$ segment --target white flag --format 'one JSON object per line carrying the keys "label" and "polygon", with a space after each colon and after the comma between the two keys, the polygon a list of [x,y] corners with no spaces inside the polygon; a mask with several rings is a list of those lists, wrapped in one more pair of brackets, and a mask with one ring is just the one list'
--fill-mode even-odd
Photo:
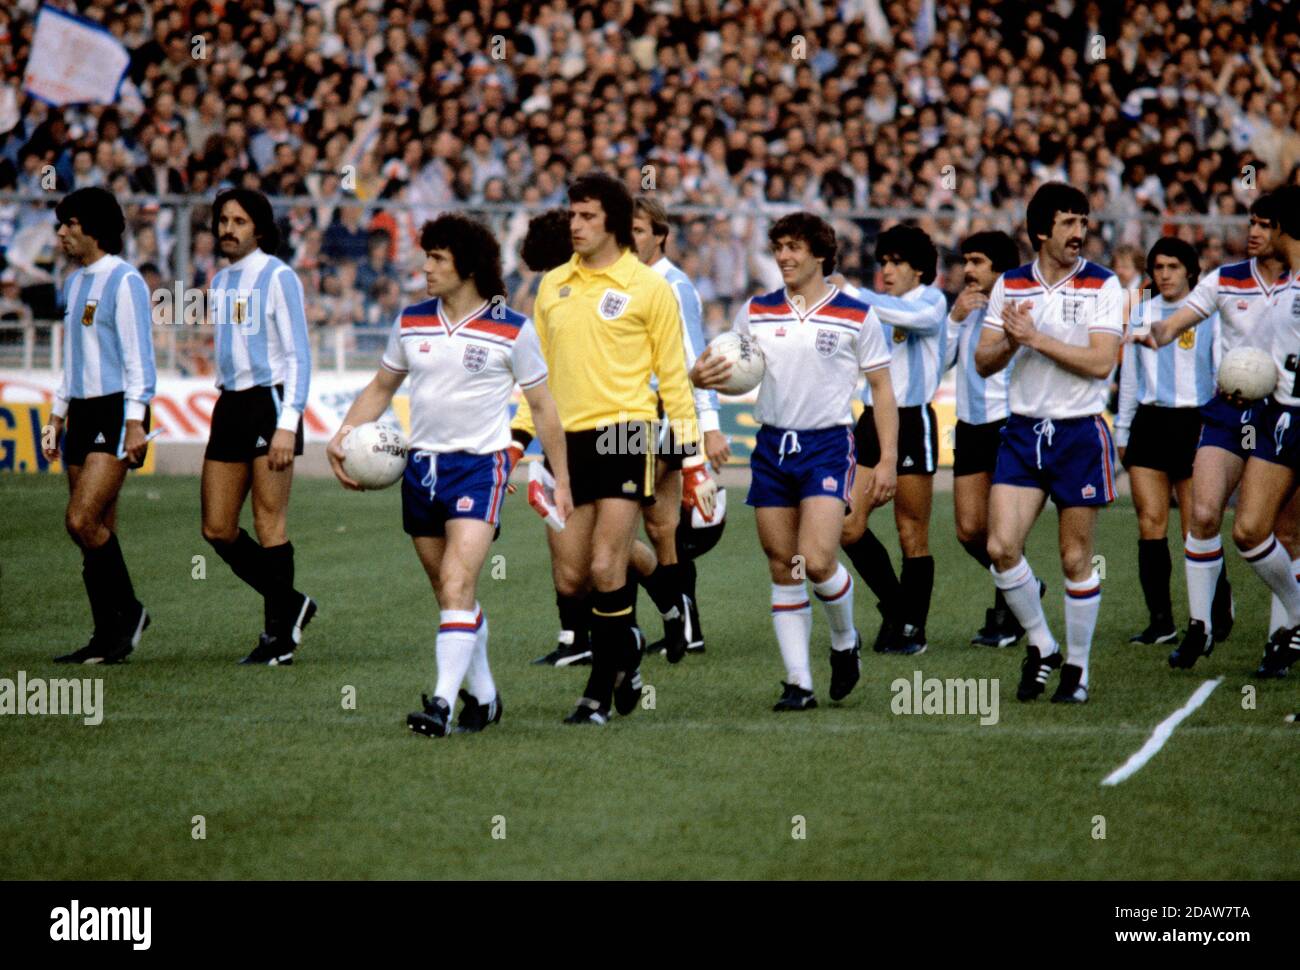
{"label": "white flag", "polygon": [[111,104],[116,100],[119,88],[129,66],[130,56],[125,46],[106,29],[95,22],[46,6],[38,12],[32,45],[23,83],[27,93],[54,106],[74,104]]}

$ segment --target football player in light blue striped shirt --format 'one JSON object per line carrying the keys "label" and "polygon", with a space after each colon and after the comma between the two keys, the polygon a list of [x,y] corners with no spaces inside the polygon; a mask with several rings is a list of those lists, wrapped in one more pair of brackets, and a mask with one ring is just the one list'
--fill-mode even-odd
{"label": "football player in light blue striped shirt", "polygon": [[[1197,327],[1184,330],[1176,340],[1157,349],[1129,342],[1124,346],[1115,437],[1120,459],[1129,472],[1139,531],[1139,577],[1149,614],[1148,628],[1130,637],[1130,642],[1148,645],[1175,641],[1178,634],[1173,618],[1170,589],[1171,561],[1167,538],[1171,486],[1178,499],[1182,538],[1186,540],[1192,505],[1192,473],[1202,426],[1201,408],[1214,398],[1220,349],[1218,312]],[[1147,254],[1147,266],[1157,293],[1132,308],[1130,327],[1143,332],[1181,308],[1199,277],[1199,260],[1191,244],[1173,237],[1161,237]]]}
{"label": "football player in light blue striped shirt", "polygon": [[[845,525],[842,546],[879,600],[883,623],[874,648],[879,653],[919,654],[926,649],[925,631],[934,579],[934,563],[928,543],[934,474],[938,466],[938,425],[931,403],[937,391],[942,368],[946,298],[935,285],[938,252],[927,234],[914,226],[898,225],[887,230],[877,239],[876,256],[888,294],[860,289],[858,298],[872,307],[881,322],[886,344],[891,349],[891,380],[898,407],[897,489],[894,502],[894,515],[903,556],[901,576],[896,579],[887,552],[867,526],[869,508],[855,493]],[[854,430],[860,482],[869,482],[880,455],[875,429],[870,385],[863,390],[864,409]]]}
{"label": "football player in light blue striped shirt", "polygon": [[103,188],[89,187],[72,192],[55,207],[61,249],[77,268],[65,285],[63,373],[41,449],[51,462],[61,455],[69,477],[70,495],[65,517],[66,529],[83,553],[83,577],[94,621],[93,635],[86,647],[54,659],[64,663],[117,663],[131,653],[151,619],[136,597],[116,534],[117,499],[128,469],[142,465],[147,449],[150,402],[156,389],[149,295],[141,274],[119,257],[126,222],[117,200]]}
{"label": "football player in light blue striped shirt", "polygon": [[[975,349],[979,342],[989,295],[998,276],[1020,264],[1019,247],[1005,231],[983,231],[967,237],[961,244],[964,287],[948,316],[945,349],[945,370],[956,365],[956,403],[957,421],[954,434],[954,511],[959,542],[986,571],[993,563],[987,551],[989,497],[1003,428],[1009,415],[1007,369],[982,378],[975,367]],[[1012,646],[1024,633],[1000,590],[996,590],[994,607],[986,610],[984,625],[971,640],[973,644],[997,647]]]}
{"label": "football player in light blue striped shirt", "polygon": [[[213,232],[229,264],[215,275],[209,294],[209,320],[213,327],[219,397],[214,407],[202,475],[202,533],[236,574],[264,598],[264,628],[257,647],[240,663],[275,665],[290,664],[304,628],[316,612],[316,602],[294,588],[294,554],[285,529],[294,458],[303,451],[303,414],[307,405],[311,360],[302,285],[293,269],[273,255],[279,244],[279,232],[267,197],[251,189],[231,189],[218,194],[213,209]],[[257,542],[239,526],[240,512],[251,487]]]}

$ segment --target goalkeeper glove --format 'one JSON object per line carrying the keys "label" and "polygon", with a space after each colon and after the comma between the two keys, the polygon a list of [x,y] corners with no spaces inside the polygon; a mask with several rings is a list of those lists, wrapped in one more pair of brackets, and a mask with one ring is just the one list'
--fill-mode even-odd
{"label": "goalkeeper glove", "polygon": [[541,462],[531,462],[529,469],[528,500],[530,505],[545,521],[548,526],[557,531],[562,531],[565,523],[559,516],[555,503],[554,491],[556,484],[554,478]]}
{"label": "goalkeeper glove", "polygon": [[[508,477],[521,460],[528,444],[527,440],[522,442],[517,438],[511,441],[507,449],[507,455],[509,463],[507,470]],[[517,491],[514,484],[507,484],[507,494],[513,494]],[[532,437],[523,432],[517,437]]]}
{"label": "goalkeeper glove", "polygon": [[683,481],[683,507],[698,509],[705,521],[711,522],[714,514],[718,488],[717,483],[709,473],[705,464],[706,460],[703,455],[695,455],[686,458],[683,463],[682,471]]}

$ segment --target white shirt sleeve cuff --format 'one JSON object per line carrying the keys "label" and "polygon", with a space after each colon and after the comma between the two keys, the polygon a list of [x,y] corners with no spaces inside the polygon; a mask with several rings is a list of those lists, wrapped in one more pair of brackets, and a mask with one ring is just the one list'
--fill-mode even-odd
{"label": "white shirt sleeve cuff", "polygon": [[277,425],[277,430],[285,430],[296,432],[301,415],[301,412],[294,408],[287,406],[283,406],[281,410]]}
{"label": "white shirt sleeve cuff", "polygon": [[720,430],[720,420],[718,410],[709,409],[707,410],[702,410],[698,412],[698,423],[701,434]]}
{"label": "white shirt sleeve cuff", "polygon": [[130,421],[143,421],[145,414],[146,406],[144,402],[133,400],[127,400],[125,407],[125,420]]}
{"label": "white shirt sleeve cuff", "polygon": [[65,418],[67,414],[70,400],[55,396],[51,410],[51,417]]}

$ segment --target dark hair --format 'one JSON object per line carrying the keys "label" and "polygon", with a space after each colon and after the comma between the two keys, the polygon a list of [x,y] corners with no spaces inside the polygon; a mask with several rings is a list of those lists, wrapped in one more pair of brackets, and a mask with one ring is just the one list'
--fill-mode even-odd
{"label": "dark hair", "polygon": [[463,279],[472,279],[479,293],[486,298],[505,295],[506,291],[502,275],[499,245],[488,228],[477,220],[460,214],[448,213],[424,224],[421,230],[420,244],[424,251],[446,250],[451,253],[456,272]]}
{"label": "dark hair", "polygon": [[105,253],[116,255],[122,251],[125,228],[125,218],[117,199],[112,193],[102,187],[85,187],[72,192],[59,201],[54,210],[59,224],[66,224],[73,219],[77,220],[83,232],[93,238]]}
{"label": "dark hair", "polygon": [[1273,193],[1265,193],[1256,198],[1249,208],[1249,214],[1277,225],[1278,219],[1276,200]]}
{"label": "dark hair", "polygon": [[604,210],[606,231],[612,233],[619,246],[628,249],[634,248],[632,232],[633,198],[624,183],[614,177],[602,172],[590,172],[574,180],[569,186],[568,195],[570,203],[589,200],[599,202]]}
{"label": "dark hair", "polygon": [[804,241],[808,246],[813,256],[821,260],[824,275],[829,275],[834,271],[838,246],[833,228],[824,220],[812,213],[801,211],[788,214],[777,220],[770,228],[768,234],[769,242],[774,245],[782,238],[790,238]]}
{"label": "dark hair", "polygon": [[1147,253],[1146,266],[1148,273],[1153,273],[1157,256],[1173,257],[1183,264],[1187,272],[1189,287],[1194,287],[1198,281],[1200,267],[1198,255],[1190,243],[1173,236],[1165,236],[1157,240]]}
{"label": "dark hair", "polygon": [[1065,183],[1057,182],[1048,182],[1039,187],[1029,202],[1026,213],[1027,230],[1032,247],[1036,252],[1042,244],[1041,239],[1049,238],[1058,213],[1067,213],[1087,216],[1091,213],[1088,200],[1081,190]]}
{"label": "dark hair", "polygon": [[1300,186],[1294,185],[1286,185],[1275,190],[1270,196],[1274,210],[1274,218],[1283,234],[1293,239],[1300,239]]}
{"label": "dark hair", "polygon": [[882,262],[887,257],[892,257],[897,261],[908,264],[919,273],[922,284],[928,285],[935,280],[938,256],[937,250],[927,233],[917,227],[899,224],[885,231],[878,237],[875,253],[876,262]]}
{"label": "dark hair", "polygon": [[280,243],[280,234],[271,205],[264,193],[251,189],[239,187],[226,190],[218,194],[215,200],[212,212],[212,232],[219,241],[221,236],[219,226],[222,210],[227,202],[234,201],[248,214],[254,225],[254,235],[259,248],[265,253],[274,254],[278,251]]}
{"label": "dark hair", "polygon": [[568,214],[564,209],[554,208],[536,215],[530,219],[521,248],[521,258],[532,272],[545,272],[568,261],[573,253]]}
{"label": "dark hair", "polygon": [[989,259],[995,272],[1003,273],[1020,265],[1020,253],[1018,245],[1009,234],[1001,231],[983,231],[972,234],[962,241],[960,251],[963,256],[975,253],[983,254]]}

